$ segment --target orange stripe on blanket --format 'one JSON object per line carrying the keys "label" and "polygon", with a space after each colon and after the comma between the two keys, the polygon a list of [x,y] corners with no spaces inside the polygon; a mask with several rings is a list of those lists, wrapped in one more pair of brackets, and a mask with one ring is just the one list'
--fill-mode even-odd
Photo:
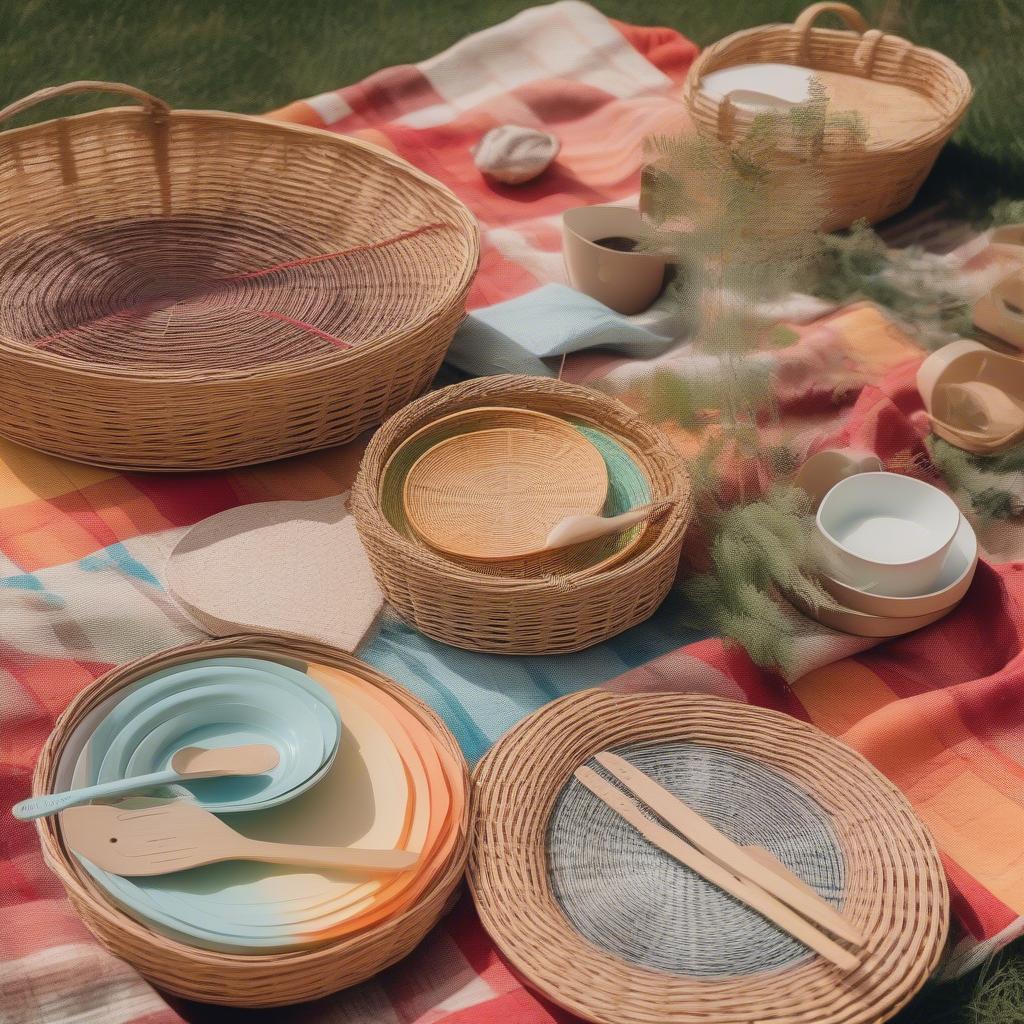
{"label": "orange stripe on blanket", "polygon": [[0,510],[23,504],[41,498],[56,497],[117,476],[114,471],[82,465],[29,449],[0,438]]}
{"label": "orange stripe on blanket", "polygon": [[951,856],[991,893],[1018,914],[1024,914],[1024,849],[1020,840],[1024,833],[1024,808],[995,789],[972,771],[965,771],[922,803],[915,803],[915,808],[943,850]]}
{"label": "orange stripe on blanket", "polygon": [[295,123],[320,128],[325,127],[324,121],[309,103],[299,100],[263,115],[269,119]]}
{"label": "orange stripe on blanket", "polygon": [[1010,796],[1021,792],[1019,768],[970,733],[960,717],[954,694],[938,690],[900,699],[877,674],[857,662],[845,659],[809,674],[793,685],[793,690],[815,724],[856,748],[902,789],[934,835],[941,849],[998,899],[1018,913],[1024,913],[1024,856],[1019,839],[1024,833],[1024,800]]}

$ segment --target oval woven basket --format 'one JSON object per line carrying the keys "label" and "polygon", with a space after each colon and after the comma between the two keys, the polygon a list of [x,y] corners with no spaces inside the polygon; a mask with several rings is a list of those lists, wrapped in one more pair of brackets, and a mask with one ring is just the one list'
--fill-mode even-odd
{"label": "oval woven basket", "polygon": [[141,104],[39,123],[0,133],[0,435],[40,450],[118,469],[181,470],[222,468],[256,463],[346,442],[405,404],[431,383],[458,324],[478,260],[478,230],[472,215],[445,187],[380,147],[329,132],[230,113],[178,110],[128,85],[79,81],[34,94],[0,111],[1,122],[50,97],[93,90],[122,94]]}
{"label": "oval woven basket", "polygon": [[[113,953],[129,962],[156,986],[172,994],[209,1003],[249,1007],[279,1006],[319,998],[367,979],[408,954],[441,917],[461,879],[468,851],[469,806],[458,824],[459,834],[451,855],[418,901],[406,911],[342,939],[307,950],[267,955],[228,954],[189,946],[152,931],[113,905],[64,846],[56,816],[37,821],[44,859],[61,881],[74,908],[99,941]],[[43,748],[33,778],[33,794],[51,793],[60,753],[77,724],[104,698],[153,671],[200,657],[239,653],[309,659],[353,673],[382,689],[428,727],[438,743],[463,769],[463,783],[468,794],[469,780],[461,750],[440,717],[401,686],[351,656],[313,641],[297,641],[270,635],[241,635],[233,638],[180,646],[114,669],[80,692],[61,716]]]}
{"label": "oval woven basket", "polygon": [[[823,230],[844,228],[861,218],[873,223],[898,213],[910,204],[931,169],[939,152],[963,118],[973,94],[967,74],[951,59],[931,49],[919,47],[902,38],[870,29],[858,10],[844,3],[823,2],[810,5],[793,24],[766,25],[735,33],[706,48],[690,68],[684,89],[684,99],[701,133],[726,141],[751,124],[755,113],[701,93],[701,80],[711,72],[747,63],[782,63],[905,87],[925,98],[937,114],[897,135],[861,144],[853,143],[846,131],[827,133],[819,159],[828,198],[828,210]],[[816,20],[827,11],[838,15],[852,32],[813,27]]]}
{"label": "oval woven basket", "polygon": [[[507,654],[543,654],[576,651],[597,644],[648,618],[665,598],[675,578],[684,534],[692,515],[689,478],[680,456],[664,435],[623,404],[590,389],[540,377],[501,375],[462,382],[424,396],[389,419],[374,435],[364,455],[352,493],[351,505],[358,529],[383,594],[404,618],[429,637],[466,649]],[[650,482],[652,503],[676,500],[665,514],[650,521],[627,557],[606,567],[535,578],[498,577],[452,561],[396,531],[379,503],[382,475],[392,453],[414,432],[449,413],[481,406],[520,407],[587,422],[630,448]]]}
{"label": "oval woven basket", "polygon": [[[804,722],[774,711],[696,693],[622,694],[591,689],[559,699],[527,717],[493,746],[474,770],[473,839],[468,876],[481,921],[514,970],[550,1000],[589,1021],[614,1024],[871,1024],[886,1020],[910,1000],[936,967],[948,933],[948,891],[939,851],[901,792],[859,754]],[[739,843],[760,842],[781,858],[802,849],[808,883],[830,883],[832,901],[867,941],[861,966],[847,973],[808,951],[650,845],[572,778],[576,768],[609,747],[650,771],[677,760],[663,784],[677,791]]]}

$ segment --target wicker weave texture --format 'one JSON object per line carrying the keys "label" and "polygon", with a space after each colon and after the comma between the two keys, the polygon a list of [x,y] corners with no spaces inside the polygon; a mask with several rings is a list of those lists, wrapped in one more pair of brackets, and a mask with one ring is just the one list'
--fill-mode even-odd
{"label": "wicker weave texture", "polygon": [[[683,96],[700,131],[724,141],[751,123],[753,114],[700,93],[701,79],[713,71],[748,63],[785,63],[906,87],[926,98],[937,114],[899,137],[865,145],[852,144],[844,132],[826,138],[818,163],[830,201],[824,230],[847,227],[861,217],[873,223],[900,212],[912,201],[941,150],[964,116],[973,94],[967,74],[954,62],[936,51],[916,46],[900,37],[869,29],[859,12],[847,4],[824,2],[807,7],[794,24],[767,25],[735,33],[706,48],[690,68]],[[853,32],[813,27],[817,18],[827,12],[837,13]],[[886,116],[884,111],[871,108],[867,88],[864,95],[867,119]]]}
{"label": "wicker weave texture", "polygon": [[[114,954],[126,960],[161,989],[183,997],[211,1003],[249,1007],[279,1006],[318,998],[367,979],[408,954],[440,918],[461,879],[468,850],[469,806],[456,826],[459,835],[450,856],[413,907],[350,936],[310,950],[264,955],[226,954],[189,946],[152,931],[112,905],[64,846],[56,816],[38,821],[44,858],[64,886],[73,906],[99,941]],[[77,724],[104,698],[148,673],[197,658],[224,655],[304,659],[343,669],[381,688],[424,724],[444,751],[464,769],[460,784],[468,789],[469,782],[462,753],[448,729],[434,712],[399,685],[354,658],[325,645],[267,635],[251,635],[177,647],[115,669],[81,692],[58,720],[40,755],[33,781],[33,793],[51,792],[60,753]]]}
{"label": "wicker weave texture", "polygon": [[[887,1020],[912,998],[936,966],[948,932],[948,890],[935,843],[900,792],[860,755],[807,724],[772,711],[697,694],[622,695],[592,689],[557,700],[525,719],[493,747],[474,772],[474,832],[468,877],[482,922],[516,971],[551,1000],[588,1020],[609,1024],[868,1024]],[[783,956],[773,965],[764,965],[766,951],[754,951],[762,969],[722,971],[732,933],[708,934],[696,944],[706,959],[717,942],[717,965],[687,974],[658,969],[607,951],[609,945],[628,952],[640,942],[663,961],[673,953],[658,949],[658,937],[611,934],[599,946],[580,935],[556,899],[550,848],[570,842],[601,844],[590,819],[587,836],[551,838],[552,816],[560,800],[571,799],[572,771],[602,749],[658,745],[661,757],[672,743],[719,749],[727,761],[748,758],[780,777],[820,811],[820,854],[836,862],[815,877],[826,889],[842,881],[842,892],[833,894],[851,923],[868,938],[863,965],[847,975],[818,956]],[[627,873],[605,923],[645,932],[657,925],[657,915],[642,906],[643,881]],[[752,817],[771,816],[771,805],[748,809]],[[694,909],[692,927],[710,926]],[[562,814],[554,822],[562,829],[574,825]],[[717,776],[711,773],[704,785],[713,793]],[[790,810],[806,817],[789,794]],[[632,914],[615,914],[636,900]]]}
{"label": "wicker weave texture", "polygon": [[[416,535],[406,517],[404,501],[404,478],[419,457],[437,443],[460,434],[500,427],[515,429],[530,426],[540,414],[527,409],[478,407],[439,418],[406,439],[389,458],[382,475],[379,502],[384,516],[399,535],[415,541]],[[630,551],[640,540],[647,524],[643,523],[620,534],[595,541],[520,558],[506,558],[499,561],[461,558],[447,553],[449,560],[469,570],[510,578],[538,578],[572,573],[602,571],[629,556]],[[640,456],[630,450],[622,437],[615,440],[589,423],[577,419],[566,421],[599,449],[605,462],[608,479],[608,491],[603,513],[610,516],[650,503],[649,482],[639,467]]]}
{"label": "wicker weave texture", "polygon": [[[424,396],[388,420],[374,436],[364,456],[351,498],[357,526],[383,594],[402,616],[428,636],[467,649],[510,654],[558,653],[585,649],[650,617],[669,591],[677,570],[683,537],[692,514],[689,479],[678,453],[661,433],[621,403],[592,390],[546,378],[505,375],[466,381]],[[482,406],[520,407],[587,422],[627,446],[650,481],[651,501],[677,500],[667,513],[648,523],[627,557],[604,568],[539,577],[500,577],[454,562],[396,530],[381,506],[382,473],[393,453],[416,431],[450,413]]]}
{"label": "wicker weave texture", "polygon": [[219,112],[171,111],[163,102],[116,83],[76,83],[32,96],[0,112],[0,121],[48,97],[94,87],[140,98],[145,107],[109,109],[7,131],[0,144],[0,434],[48,452],[121,469],[176,470],[221,468],[261,462],[348,441],[421,393],[434,376],[461,316],[478,257],[478,230],[470,212],[442,185],[377,146],[318,130]]}
{"label": "wicker weave texture", "polygon": [[437,550],[467,558],[494,559],[522,557],[542,550],[550,530],[567,515],[599,514],[607,498],[608,474],[601,452],[567,422],[538,414],[532,427],[487,429],[453,436],[427,450],[410,469],[405,481],[404,503],[410,524],[416,533]]}

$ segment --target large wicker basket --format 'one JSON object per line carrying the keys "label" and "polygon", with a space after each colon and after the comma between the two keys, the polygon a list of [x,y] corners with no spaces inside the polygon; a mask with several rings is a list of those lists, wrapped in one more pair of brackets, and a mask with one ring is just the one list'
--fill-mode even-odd
{"label": "large wicker basket", "polygon": [[[973,92],[966,74],[956,63],[936,51],[916,46],[902,38],[871,29],[857,10],[844,3],[823,2],[810,5],[793,24],[768,25],[737,32],[708,47],[690,67],[683,96],[700,131],[725,141],[751,123],[754,113],[701,93],[700,83],[708,73],[741,64],[766,62],[798,65],[906,87],[928,98],[941,113],[940,121],[916,126],[895,140],[854,144],[845,131],[826,138],[820,164],[829,199],[825,230],[847,227],[861,217],[873,223],[903,210],[913,199],[931,169],[938,154],[966,112]],[[838,15],[853,32],[813,27],[816,20],[826,11]]]}
{"label": "large wicker basket", "polygon": [[348,441],[421,393],[433,379],[460,318],[478,259],[478,230],[472,215],[446,188],[382,148],[328,132],[229,113],[178,110],[128,85],[79,81],[34,94],[0,111],[1,122],[50,97],[96,89],[128,96],[142,106],[107,109],[10,130],[0,137],[0,434],[36,449],[114,468],[157,470],[211,469],[257,463]]}
{"label": "large wicker basket", "polygon": [[[540,377],[502,375],[462,382],[424,396],[389,419],[373,437],[365,453],[352,493],[352,511],[382,592],[402,616],[430,637],[465,649],[507,654],[549,654],[580,650],[605,640],[650,617],[668,593],[677,571],[684,534],[692,515],[689,478],[680,456],[664,435],[626,406],[591,389]],[[676,499],[668,513],[650,523],[629,555],[605,568],[519,578],[494,576],[448,559],[397,532],[381,509],[381,479],[392,452],[415,431],[449,413],[481,406],[522,407],[587,422],[628,446],[650,483],[653,502]]]}
{"label": "large wicker basket", "polygon": [[[459,834],[450,858],[417,902],[405,911],[340,940],[307,950],[267,955],[228,954],[192,947],[155,933],[114,906],[63,845],[57,816],[38,821],[44,859],[61,881],[73,906],[99,941],[116,955],[122,957],[160,988],[173,994],[204,1002],[247,1007],[279,1006],[318,998],[367,979],[408,954],[420,942],[444,912],[463,874],[468,851],[469,806],[458,824]],[[198,657],[242,653],[310,659],[354,673],[384,690],[427,726],[438,742],[463,769],[467,794],[469,782],[464,759],[454,738],[437,715],[405,689],[353,657],[317,643],[260,634],[180,646],[115,669],[81,692],[58,720],[40,755],[33,781],[34,794],[51,792],[60,753],[76,726],[99,701],[148,673]]]}

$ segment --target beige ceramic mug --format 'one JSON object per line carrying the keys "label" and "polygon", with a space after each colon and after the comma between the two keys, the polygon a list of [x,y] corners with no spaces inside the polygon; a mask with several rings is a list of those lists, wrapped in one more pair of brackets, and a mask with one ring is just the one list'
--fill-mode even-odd
{"label": "beige ceramic mug", "polygon": [[666,262],[663,257],[646,253],[619,251],[596,244],[597,239],[618,238],[639,239],[644,229],[642,218],[638,210],[619,206],[603,205],[576,208],[566,211],[563,216],[563,252],[567,273],[572,286],[619,313],[629,315],[641,312],[651,305],[662,289]]}

